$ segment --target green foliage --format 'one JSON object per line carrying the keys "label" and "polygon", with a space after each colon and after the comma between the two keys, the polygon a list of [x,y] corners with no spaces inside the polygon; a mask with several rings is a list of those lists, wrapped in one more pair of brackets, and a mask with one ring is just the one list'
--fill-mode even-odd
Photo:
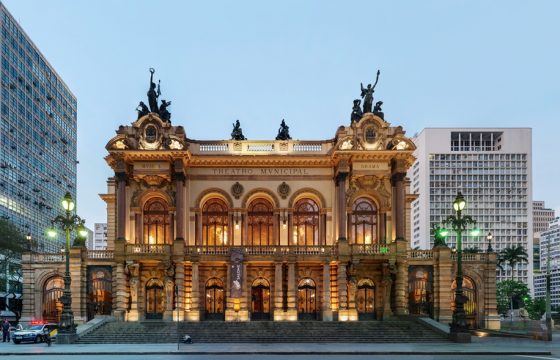
{"label": "green foliage", "polygon": [[0,254],[8,258],[20,257],[22,252],[26,249],[26,241],[25,237],[17,228],[17,227],[7,220],[3,219],[0,219]]}
{"label": "green foliage", "polygon": [[497,309],[500,314],[507,314],[508,310],[510,310],[512,298],[522,299],[529,296],[529,290],[526,284],[513,280],[505,280],[497,283]]}
{"label": "green foliage", "polygon": [[528,255],[524,248],[520,245],[508,247],[501,250],[498,255],[498,265],[502,270],[504,264],[508,264],[511,269],[511,279],[513,282],[513,268],[517,263],[526,262],[528,261]]}
{"label": "green foliage", "polygon": [[544,314],[546,310],[546,303],[545,299],[542,298],[532,299],[530,297],[524,301],[526,310],[528,311],[529,317],[532,320],[540,320]]}
{"label": "green foliage", "polygon": [[463,249],[463,253],[480,253],[483,251],[477,246],[473,246],[475,247],[471,247]]}

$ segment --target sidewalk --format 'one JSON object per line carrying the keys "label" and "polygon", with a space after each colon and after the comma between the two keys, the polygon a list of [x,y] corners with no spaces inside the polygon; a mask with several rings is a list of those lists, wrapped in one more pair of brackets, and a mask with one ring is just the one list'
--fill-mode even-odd
{"label": "sidewalk", "polygon": [[234,344],[181,344],[178,349],[177,344],[85,344],[59,345],[55,343],[50,348],[45,344],[0,344],[0,353],[7,355],[91,355],[95,354],[136,355],[156,354],[227,355],[316,355],[321,354],[344,355],[451,355],[459,353],[473,355],[560,355],[560,334],[555,334],[554,340],[549,343],[541,341],[497,338],[473,338],[473,343],[469,344],[441,343],[408,343],[374,344],[349,343],[327,344],[318,343]]}

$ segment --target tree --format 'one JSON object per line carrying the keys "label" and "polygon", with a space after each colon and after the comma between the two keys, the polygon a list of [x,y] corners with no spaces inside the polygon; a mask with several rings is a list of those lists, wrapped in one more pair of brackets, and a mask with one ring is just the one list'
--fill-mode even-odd
{"label": "tree", "polygon": [[435,224],[433,224],[431,229],[431,233],[434,237],[434,247],[439,246],[447,246],[445,242],[445,235],[443,234],[443,230],[439,225]]}
{"label": "tree", "polygon": [[526,284],[518,281],[512,280],[505,280],[497,283],[497,309],[500,314],[506,315],[508,310],[513,310],[513,301],[514,297],[520,300],[529,296],[529,290]]}
{"label": "tree", "polygon": [[541,320],[542,317],[546,310],[546,303],[545,299],[541,298],[533,299],[530,298],[524,299],[525,307],[528,311],[529,317],[532,320]]}
{"label": "tree", "polygon": [[507,263],[511,269],[511,280],[513,281],[514,276],[513,271],[514,266],[518,263],[527,262],[528,260],[528,255],[524,248],[520,245],[508,247],[501,250],[498,255],[498,266],[503,270],[503,265]]}
{"label": "tree", "polygon": [[[0,219],[0,269],[8,269],[10,278],[15,282],[20,283],[22,279],[21,260],[21,255],[26,248],[26,238],[17,228],[14,224],[4,219]],[[4,296],[8,309],[14,313],[18,322],[21,316],[21,301],[16,301],[17,297],[18,286],[14,286],[8,281],[9,286]],[[0,276],[6,276],[5,270]],[[8,301],[11,295],[12,301]],[[1,292],[6,289],[0,289]]]}

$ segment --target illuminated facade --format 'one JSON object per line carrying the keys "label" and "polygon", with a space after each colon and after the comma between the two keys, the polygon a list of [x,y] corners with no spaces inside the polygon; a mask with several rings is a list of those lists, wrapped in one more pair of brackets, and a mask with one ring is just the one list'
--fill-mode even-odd
{"label": "illuminated facade", "polygon": [[[349,126],[339,128],[333,139],[322,141],[277,140],[273,141],[203,141],[188,139],[184,128],[163,120],[155,113],[147,113],[128,126],[121,126],[106,146],[106,161],[116,174],[108,180],[108,193],[100,195],[107,204],[108,249],[101,251],[72,248],[71,254],[73,306],[76,319],[83,321],[100,313],[112,314],[123,322],[153,319],[192,321],[218,320],[229,321],[269,320],[274,321],[320,320],[333,321],[381,320],[392,315],[422,314],[449,324],[452,311],[454,256],[448,247],[417,251],[409,249],[410,228],[407,221],[414,196],[410,194],[406,172],[414,160],[415,147],[402,129],[369,112]],[[464,265],[470,322],[472,326],[499,327],[495,303],[495,254],[465,254]],[[55,290],[44,288],[48,281],[60,275],[61,259],[42,254],[25,255],[26,287],[36,296],[24,304],[27,318],[56,315],[56,304],[45,305]]]}

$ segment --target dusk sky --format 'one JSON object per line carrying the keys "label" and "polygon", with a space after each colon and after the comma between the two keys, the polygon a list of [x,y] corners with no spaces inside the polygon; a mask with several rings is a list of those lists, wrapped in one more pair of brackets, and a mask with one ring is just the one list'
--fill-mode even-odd
{"label": "dusk sky", "polygon": [[106,193],[106,179],[113,174],[103,158],[108,154],[104,147],[119,125],[128,125],[136,119],[135,108],[140,100],[146,102],[150,66],[156,69],[155,78],[161,80],[162,99],[171,100],[172,124],[185,126],[189,139],[229,139],[233,121],[240,119],[245,136],[251,139],[275,139],[281,119],[286,119],[293,139],[328,139],[334,137],[337,126],[349,124],[353,100],[360,96],[360,83],[373,83],[377,69],[382,71],[374,97],[384,102],[385,119],[393,125],[402,125],[410,137],[426,127],[531,127],[533,131],[533,187],[535,200],[545,200],[547,206],[560,211],[558,148],[560,127],[560,1],[554,1],[331,1],[198,1],[99,0],[93,1],[59,0],[2,0],[78,99],[78,212],[92,228],[94,222],[106,222],[106,206],[97,194]]}

